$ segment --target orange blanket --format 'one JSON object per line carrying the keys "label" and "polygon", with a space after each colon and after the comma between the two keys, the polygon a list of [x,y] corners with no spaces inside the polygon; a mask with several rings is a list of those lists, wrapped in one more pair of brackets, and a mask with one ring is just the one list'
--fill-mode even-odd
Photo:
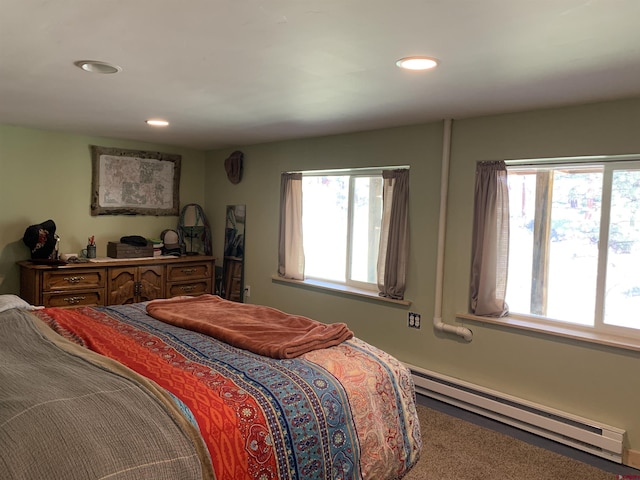
{"label": "orange blanket", "polygon": [[276,358],[294,358],[310,351],[335,346],[353,337],[353,334],[344,323],[326,324],[301,316],[288,314],[270,307],[232,302],[213,295],[194,297],[156,300],[149,302],[146,308],[149,315],[163,322],[205,334],[237,347],[265,356]]}

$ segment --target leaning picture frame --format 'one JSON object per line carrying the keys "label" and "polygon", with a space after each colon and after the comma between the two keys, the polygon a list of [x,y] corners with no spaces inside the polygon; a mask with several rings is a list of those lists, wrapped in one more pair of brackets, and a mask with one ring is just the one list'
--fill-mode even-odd
{"label": "leaning picture frame", "polygon": [[91,145],[92,171],[91,215],[146,215],[159,216],[179,215],[179,191],[181,164],[181,156],[176,154],[105,147]]}

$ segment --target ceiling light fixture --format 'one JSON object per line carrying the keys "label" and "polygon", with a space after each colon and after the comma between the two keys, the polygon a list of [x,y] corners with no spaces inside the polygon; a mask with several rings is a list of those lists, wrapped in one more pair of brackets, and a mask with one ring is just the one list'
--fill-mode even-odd
{"label": "ceiling light fixture", "polygon": [[438,60],[434,58],[430,57],[420,56],[411,56],[400,59],[396,63],[396,65],[401,68],[411,70],[426,70],[435,68],[438,64]]}
{"label": "ceiling light fixture", "polygon": [[122,67],[105,62],[89,60],[82,60],[74,62],[76,66],[87,72],[93,73],[106,74],[113,74],[122,71]]}
{"label": "ceiling light fixture", "polygon": [[169,122],[165,120],[157,119],[148,119],[150,120],[146,120],[146,123],[151,126],[162,127],[168,126]]}

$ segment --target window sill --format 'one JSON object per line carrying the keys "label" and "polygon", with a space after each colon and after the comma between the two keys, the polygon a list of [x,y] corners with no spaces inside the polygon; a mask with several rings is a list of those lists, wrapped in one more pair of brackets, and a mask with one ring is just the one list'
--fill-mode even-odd
{"label": "window sill", "polygon": [[555,336],[622,349],[640,352],[640,339],[627,338],[608,334],[592,332],[588,332],[557,325],[542,324],[527,320],[510,317],[495,318],[479,316],[471,314],[457,313],[456,317],[462,319],[512,328],[524,330]]}
{"label": "window sill", "polygon": [[379,296],[376,292],[338,284],[316,280],[296,280],[284,278],[274,275],[271,280],[277,283],[288,284],[310,289],[333,292],[359,297],[386,303],[407,306],[411,305],[411,301],[407,300],[397,300]]}

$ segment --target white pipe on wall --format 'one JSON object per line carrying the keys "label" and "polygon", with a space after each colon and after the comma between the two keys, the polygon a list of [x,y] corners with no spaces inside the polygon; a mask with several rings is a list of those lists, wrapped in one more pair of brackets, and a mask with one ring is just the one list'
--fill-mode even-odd
{"label": "white pipe on wall", "polygon": [[433,323],[435,329],[443,332],[455,334],[463,338],[467,341],[471,341],[473,337],[472,331],[465,327],[452,325],[443,323],[441,318],[442,312],[443,287],[444,267],[444,256],[446,223],[448,190],[451,134],[451,129],[452,123],[451,119],[445,119],[444,124],[441,179],[440,198],[440,203],[438,235],[436,279],[435,304]]}

